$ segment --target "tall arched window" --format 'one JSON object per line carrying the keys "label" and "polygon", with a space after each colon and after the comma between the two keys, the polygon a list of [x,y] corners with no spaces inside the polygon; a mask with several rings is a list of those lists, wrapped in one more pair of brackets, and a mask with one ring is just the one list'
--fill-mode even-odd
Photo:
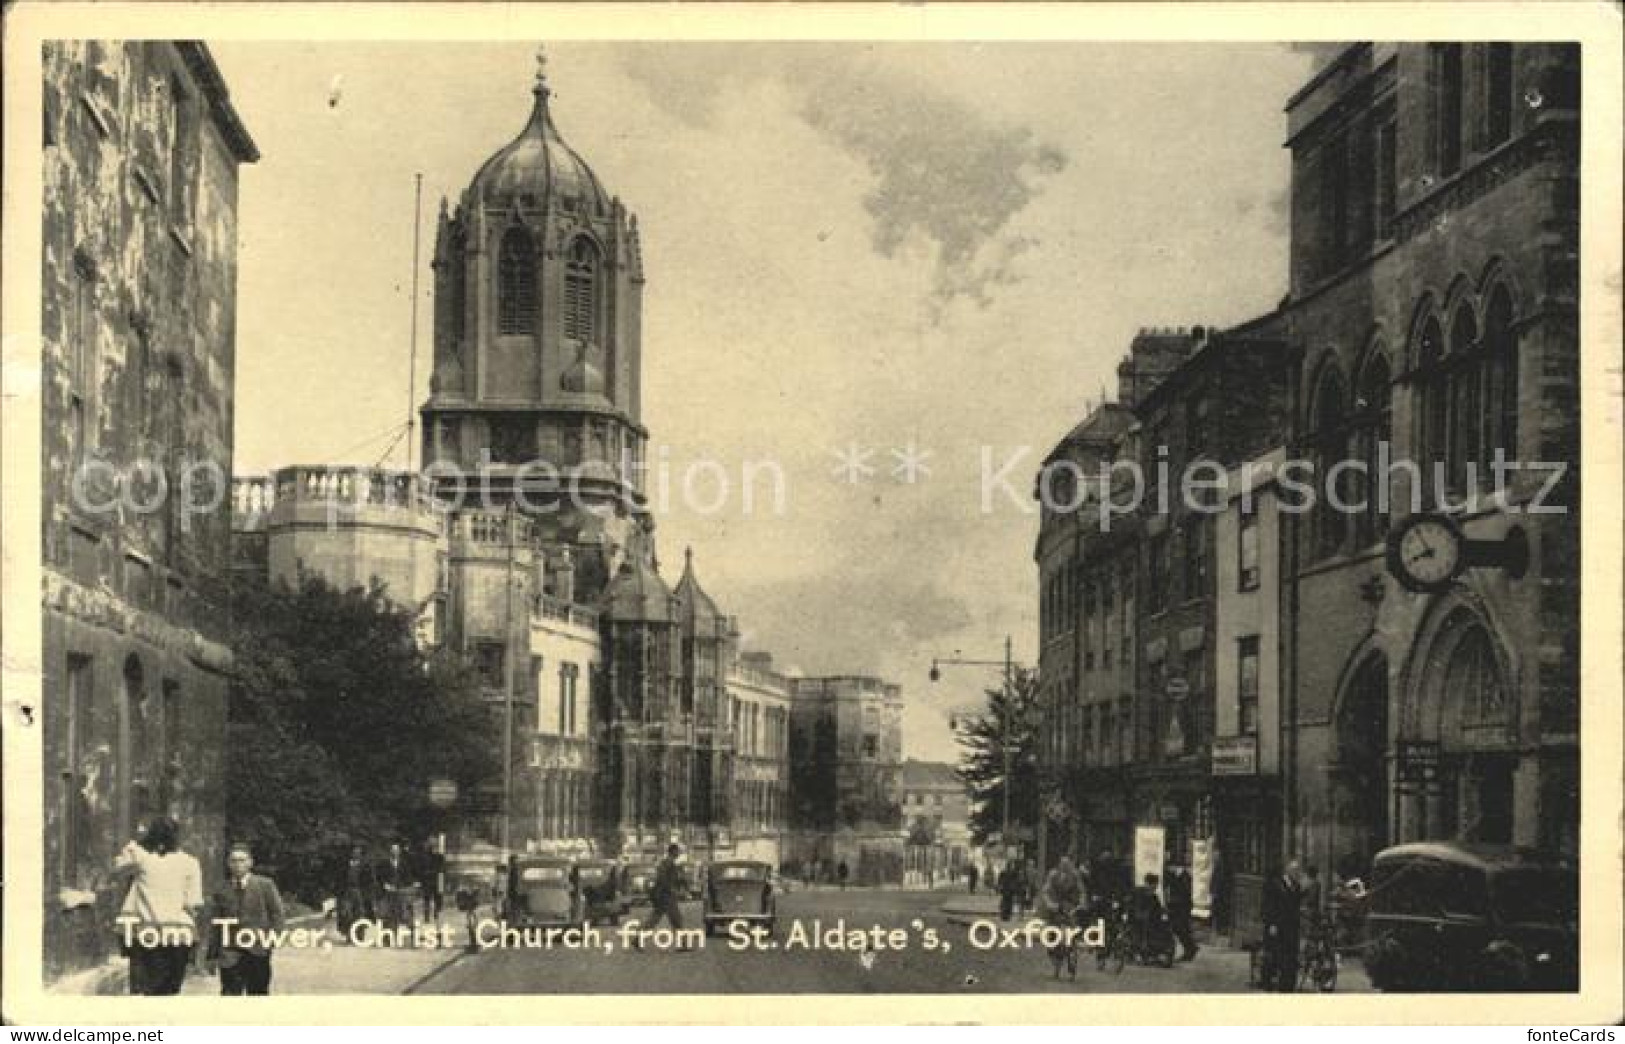
{"label": "tall arched window", "polygon": [[1485,312],[1484,347],[1489,374],[1488,391],[1490,399],[1484,412],[1490,430],[1484,444],[1484,461],[1493,462],[1495,450],[1500,448],[1508,461],[1517,457],[1519,379],[1519,353],[1511,297],[1504,285],[1497,285],[1491,293]]}
{"label": "tall arched window", "polygon": [[1457,306],[1451,321],[1448,360],[1450,395],[1450,419],[1447,452],[1449,487],[1454,490],[1467,490],[1469,469],[1476,472],[1481,456],[1483,419],[1482,372],[1477,360],[1478,336],[1477,321],[1470,306],[1464,301]]}
{"label": "tall arched window", "polygon": [[1439,493],[1439,471],[1447,463],[1450,408],[1448,376],[1445,364],[1442,329],[1436,318],[1430,315],[1421,327],[1417,348],[1416,389],[1421,399],[1420,420],[1418,435],[1419,450],[1415,462],[1423,473],[1423,489],[1436,498]]}
{"label": "tall arched window", "polygon": [[1364,510],[1355,518],[1357,543],[1364,547],[1383,537],[1387,530],[1387,500],[1392,494],[1383,465],[1381,447],[1389,446],[1387,456],[1392,460],[1391,431],[1392,425],[1390,368],[1380,347],[1373,350],[1360,373],[1354,407],[1359,454],[1366,468],[1355,502],[1364,501]]}
{"label": "tall arched window", "polygon": [[[1343,513],[1332,502],[1327,483],[1333,467],[1346,458],[1348,447],[1346,397],[1342,378],[1334,364],[1328,364],[1319,377],[1313,397],[1310,422],[1316,462],[1313,520],[1314,546],[1317,558],[1330,556],[1342,550],[1346,533],[1346,520]],[[1339,475],[1338,499],[1348,504],[1348,472],[1345,468]]]}
{"label": "tall arched window", "polygon": [[505,231],[500,244],[498,263],[498,332],[502,335],[525,335],[534,333],[538,308],[538,287],[535,252],[531,237],[524,228],[516,226]]}
{"label": "tall arched window", "polygon": [[595,341],[597,333],[599,256],[596,246],[586,236],[576,238],[571,246],[565,272],[564,331],[566,337],[585,342]]}

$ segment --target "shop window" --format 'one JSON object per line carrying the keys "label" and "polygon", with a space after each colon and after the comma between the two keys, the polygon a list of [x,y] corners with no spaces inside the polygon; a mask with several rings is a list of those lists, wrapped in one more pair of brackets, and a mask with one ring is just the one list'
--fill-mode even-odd
{"label": "shop window", "polygon": [[1259,637],[1255,635],[1238,638],[1238,733],[1245,736],[1257,736],[1259,729]]}

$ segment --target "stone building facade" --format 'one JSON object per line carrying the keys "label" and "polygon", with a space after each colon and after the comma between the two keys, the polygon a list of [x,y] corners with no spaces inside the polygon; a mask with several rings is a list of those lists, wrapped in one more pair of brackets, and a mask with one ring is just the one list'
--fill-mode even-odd
{"label": "stone building facade", "polygon": [[49,976],[105,958],[114,939],[112,920],[122,896],[108,879],[113,856],[143,823],[162,813],[175,816],[211,881],[222,871],[226,678],[231,659],[222,625],[224,602],[216,580],[229,572],[238,168],[259,158],[208,49],[197,43],[71,41],[46,44],[43,55],[42,480],[44,811],[44,962]]}
{"label": "stone building facade", "polygon": [[[1095,581],[1071,579],[1086,540],[1075,519],[1045,512],[1037,541],[1048,734],[1046,778],[1086,827],[1090,808],[1127,789],[1135,821],[1168,827],[1170,861],[1186,862],[1191,838],[1212,840],[1216,912],[1242,929],[1255,921],[1258,875],[1294,856],[1333,871],[1361,872],[1377,849],[1406,840],[1435,839],[1534,846],[1573,856],[1578,844],[1578,49],[1560,44],[1352,44],[1316,73],[1286,106],[1292,171],[1289,293],[1276,311],[1231,330],[1194,338],[1188,352],[1170,351],[1151,388],[1130,386],[1134,352],[1119,371],[1119,400],[1136,418],[1107,451],[1180,467],[1205,457],[1230,474],[1217,512],[1194,517],[1176,503],[1146,511],[1136,530],[1138,663],[1133,689],[1135,735],[1129,767],[1108,778],[1087,777],[1090,723],[1073,726],[1079,638]],[[1446,514],[1468,538],[1505,549],[1503,564],[1475,564],[1439,593],[1413,593],[1391,575],[1384,548],[1396,526],[1419,511]],[[1236,466],[1292,466],[1315,500],[1283,482],[1245,480]],[[1045,462],[1084,458],[1101,406]]]}
{"label": "stone building facade", "polygon": [[[1283,690],[1289,702],[1287,849],[1327,865],[1360,861],[1388,842],[1438,837],[1535,845],[1573,854],[1578,842],[1578,158],[1579,48],[1535,43],[1351,46],[1298,92],[1287,109],[1293,162],[1290,296],[1280,317],[1281,331],[1302,348],[1292,454],[1364,456],[1386,441],[1393,459],[1420,464],[1422,476],[1398,469],[1389,485],[1390,511],[1302,517],[1288,534],[1293,561],[1285,611],[1292,633]],[[1414,595],[1385,574],[1381,543],[1390,527],[1411,511],[1416,506],[1450,514],[1470,538],[1499,541],[1518,529],[1530,550],[1527,570],[1469,569],[1446,593]],[[1567,471],[1545,500],[1551,515],[1528,512],[1548,474],[1523,468],[1498,492],[1485,472],[1498,450],[1509,460],[1557,462]]]}
{"label": "stone building facade", "polygon": [[875,883],[900,881],[903,855],[903,827],[900,791],[902,693],[900,687],[871,676],[798,677],[792,680],[789,737],[791,861],[799,866],[815,860],[826,872],[845,861],[854,881]]}
{"label": "stone building facade", "polygon": [[454,847],[477,844],[654,854],[676,840],[704,861],[746,849],[776,854],[787,808],[788,694],[785,681],[740,653],[735,620],[721,612],[700,583],[690,554],[675,588],[662,579],[640,468],[647,434],[640,421],[642,263],[635,219],[561,136],[552,118],[550,87],[538,74],[528,120],[517,137],[481,165],[455,207],[442,203],[434,254],[434,372],[422,415],[424,474],[333,467],[299,467],[237,482],[237,567],[290,580],[303,567],[345,586],[383,580],[392,598],[419,613],[421,639],[459,650],[472,661],[493,710],[514,726],[512,795],[495,785],[461,798]]}

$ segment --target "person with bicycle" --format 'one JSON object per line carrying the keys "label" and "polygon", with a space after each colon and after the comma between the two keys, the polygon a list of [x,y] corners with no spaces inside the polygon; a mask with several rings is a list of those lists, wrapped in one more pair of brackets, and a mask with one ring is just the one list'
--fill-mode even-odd
{"label": "person with bicycle", "polygon": [[[1039,907],[1047,925],[1063,928],[1076,927],[1076,911],[1083,905],[1084,895],[1082,879],[1070,857],[1063,857],[1048,875],[1038,899]],[[1070,938],[1065,942],[1051,948],[1049,952],[1057,979],[1063,964],[1067,965],[1069,973],[1076,976],[1076,940]]]}

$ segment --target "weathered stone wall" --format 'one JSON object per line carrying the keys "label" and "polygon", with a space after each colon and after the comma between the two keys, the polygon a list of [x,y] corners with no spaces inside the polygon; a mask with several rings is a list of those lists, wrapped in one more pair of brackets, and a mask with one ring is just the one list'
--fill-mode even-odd
{"label": "weathered stone wall", "polygon": [[[106,873],[119,846],[152,816],[168,813],[181,820],[184,844],[212,875],[220,865],[223,823],[222,754],[228,665],[219,584],[228,575],[235,317],[237,167],[258,157],[230,106],[218,73],[202,44],[67,41],[44,47],[42,416],[45,810],[45,961],[48,975],[103,958],[113,942],[110,917],[121,898]],[[192,499],[179,495],[191,475]]]}

